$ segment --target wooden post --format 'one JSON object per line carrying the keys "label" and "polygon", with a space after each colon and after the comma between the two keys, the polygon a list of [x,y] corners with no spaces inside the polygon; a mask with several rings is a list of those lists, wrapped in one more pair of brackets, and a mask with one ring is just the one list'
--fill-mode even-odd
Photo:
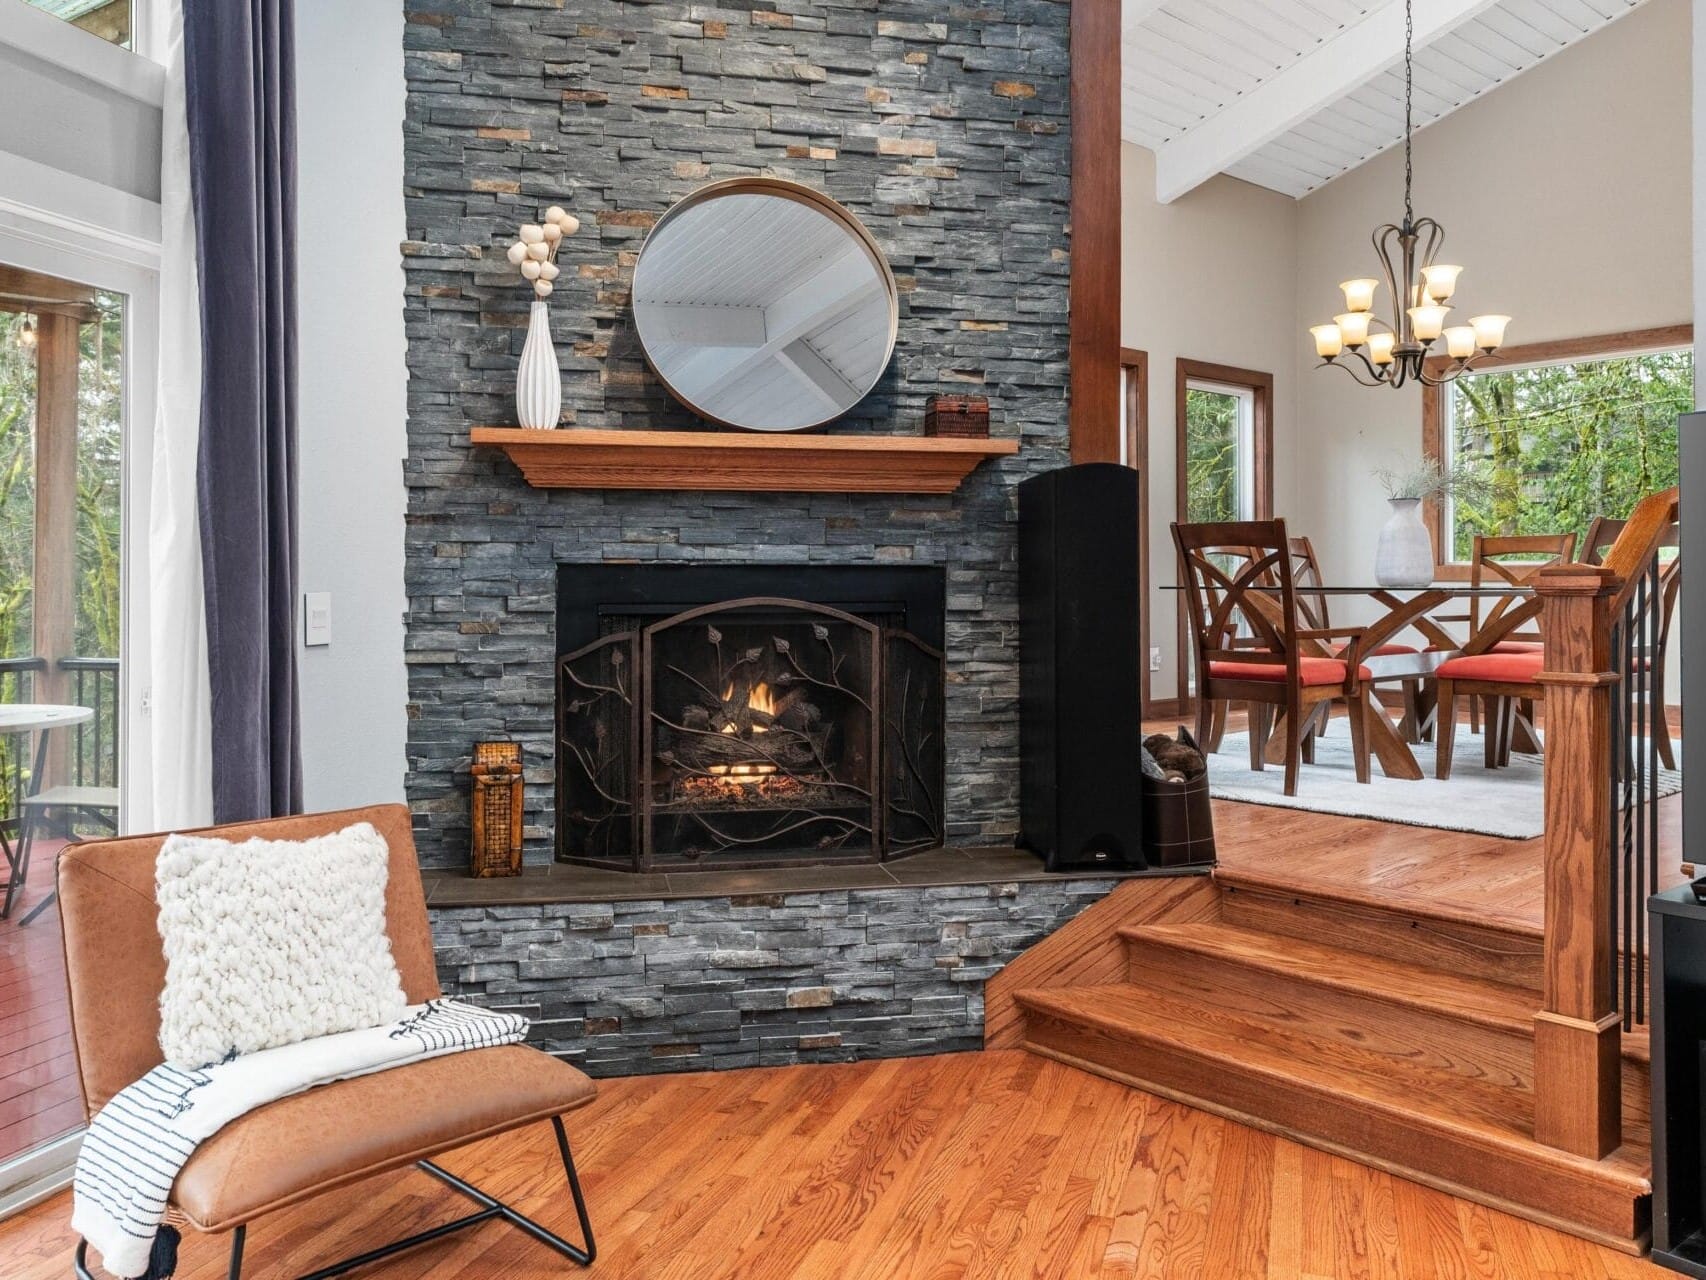
{"label": "wooden post", "polygon": [[[62,703],[70,701],[68,674],[58,667],[59,659],[74,656],[77,573],[77,449],[79,342],[80,323],[76,315],[46,310],[37,314],[34,562],[32,610],[34,655],[45,660],[47,666],[33,675],[33,698],[38,703]],[[66,781],[70,747],[74,733],[54,734],[44,782],[49,784]]]}
{"label": "wooden post", "polygon": [[1544,569],[1537,576],[1534,589],[1542,599],[1541,629],[1545,646],[1544,668],[1538,678],[1545,687],[1544,833],[1544,1004],[1535,1021],[1535,1138],[1542,1143],[1591,1159],[1603,1159],[1621,1144],[1621,1033],[1613,982],[1611,758],[1611,700],[1616,680],[1611,649],[1611,611],[1622,580],[1610,569],[1573,563]]}
{"label": "wooden post", "polygon": [[1070,7],[1071,245],[1069,296],[1069,415],[1071,462],[1120,462],[1121,432],[1119,392],[1121,207],[1120,75],[1121,5],[1118,0],[1073,0]]}

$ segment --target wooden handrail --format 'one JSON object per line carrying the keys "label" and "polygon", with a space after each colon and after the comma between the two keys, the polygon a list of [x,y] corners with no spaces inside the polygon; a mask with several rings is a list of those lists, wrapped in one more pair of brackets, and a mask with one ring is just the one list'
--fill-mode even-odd
{"label": "wooden handrail", "polygon": [[1602,564],[1621,580],[1618,592],[1611,602],[1613,618],[1622,611],[1657,552],[1666,542],[1671,527],[1678,520],[1679,488],[1673,487],[1644,498],[1633,510],[1624,529],[1603,558]]}
{"label": "wooden handrail", "polygon": [[1622,1143],[1621,1088],[1621,1029],[1612,966],[1615,950],[1612,782],[1612,697],[1618,681],[1612,631],[1676,519],[1679,492],[1673,488],[1639,502],[1602,565],[1560,564],[1542,569],[1533,580],[1545,649],[1539,681],[1545,688],[1544,843],[1544,945],[1542,1006],[1535,1023],[1535,1139],[1589,1159],[1603,1159]]}

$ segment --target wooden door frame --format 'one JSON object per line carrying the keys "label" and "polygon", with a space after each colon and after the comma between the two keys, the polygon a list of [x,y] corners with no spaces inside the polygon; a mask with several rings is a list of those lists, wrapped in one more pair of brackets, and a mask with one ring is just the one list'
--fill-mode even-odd
{"label": "wooden door frame", "polygon": [[1172,698],[1160,705],[1154,700],[1149,657],[1151,645],[1150,562],[1152,508],[1150,503],[1149,428],[1149,356],[1146,350],[1121,347],[1120,366],[1124,375],[1124,461],[1138,472],[1138,546],[1140,599],[1140,714],[1145,717],[1172,714]]}
{"label": "wooden door frame", "polygon": [[[1273,420],[1274,378],[1271,373],[1181,357],[1175,361],[1175,509],[1175,520],[1183,520],[1187,504],[1186,397],[1190,382],[1212,382],[1253,392],[1252,442],[1254,478],[1254,520],[1273,519]],[[1176,715],[1185,715],[1193,706],[1188,677],[1189,635],[1183,597],[1177,601]]]}
{"label": "wooden door frame", "polygon": [[[1504,367],[1598,360],[1662,350],[1693,347],[1694,325],[1686,323],[1579,338],[1562,339],[1505,347],[1476,361],[1475,372],[1485,372]],[[1444,464],[1445,422],[1445,396],[1441,387],[1424,384],[1422,397],[1421,456]],[[1442,504],[1431,499],[1423,504],[1423,518],[1433,542],[1438,580],[1467,580],[1471,573],[1469,564],[1448,562],[1445,552],[1448,547]],[[1446,356],[1433,356],[1426,361],[1429,374],[1439,375],[1452,363]]]}

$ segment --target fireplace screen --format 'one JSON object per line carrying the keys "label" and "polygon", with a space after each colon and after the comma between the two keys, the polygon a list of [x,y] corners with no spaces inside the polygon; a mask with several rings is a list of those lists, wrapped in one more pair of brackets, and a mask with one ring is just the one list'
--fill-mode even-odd
{"label": "fireplace screen", "polygon": [[908,634],[828,607],[790,599],[750,598],[703,606],[648,625],[619,630],[560,659],[558,679],[558,853],[566,860],[634,870],[729,869],[808,862],[873,861],[941,844],[943,828],[943,655]]}

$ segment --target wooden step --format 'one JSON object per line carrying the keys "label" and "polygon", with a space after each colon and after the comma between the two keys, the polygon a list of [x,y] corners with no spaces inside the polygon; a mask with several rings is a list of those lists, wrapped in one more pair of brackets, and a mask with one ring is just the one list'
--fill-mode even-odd
{"label": "wooden step", "polygon": [[1524,922],[1483,917],[1422,898],[1383,893],[1375,895],[1344,888],[1299,883],[1286,878],[1241,871],[1216,870],[1215,883],[1221,891],[1220,918],[1226,923],[1306,941],[1331,939],[1337,947],[1479,981],[1542,990],[1542,934]]}
{"label": "wooden step", "polygon": [[[1128,978],[1136,986],[1189,1000],[1201,995],[1221,1001],[1223,992],[1239,992],[1244,1003],[1287,1020],[1327,1030],[1328,1035],[1358,1048],[1390,1043],[1392,1051],[1421,1065],[1474,1079],[1488,1078],[1515,1088],[1532,1089],[1534,1016],[1540,1005],[1539,994],[1527,988],[1481,980],[1293,937],[1260,932],[1225,923],[1130,925],[1119,930],[1132,960]],[[1645,1056],[1645,1036],[1625,1038],[1624,1111],[1630,1122],[1645,1126],[1650,1118],[1650,1074]]]}
{"label": "wooden step", "polygon": [[1245,928],[1229,922],[1182,925],[1137,925],[1120,929],[1133,961],[1132,981],[1142,984],[1147,966],[1184,961],[1224,971],[1257,972],[1270,978],[1329,989],[1389,1006],[1413,1009],[1528,1037],[1541,1001],[1532,989],[1428,968],[1375,954],[1347,952],[1343,947]]}
{"label": "wooden step", "polygon": [[1015,992],[1024,1013],[1026,1044],[1032,1050],[1139,1087],[1626,1250],[1644,1236],[1650,1187],[1644,1125],[1628,1124],[1629,1141],[1606,1161],[1588,1161],[1537,1143],[1531,1138],[1532,1096],[1526,1086],[1495,1071],[1464,1071],[1449,1046],[1426,1043],[1426,1024],[1373,1026],[1327,1012],[1298,1010],[1250,991],[1250,982],[1200,972],[1166,990],[1129,983]]}

